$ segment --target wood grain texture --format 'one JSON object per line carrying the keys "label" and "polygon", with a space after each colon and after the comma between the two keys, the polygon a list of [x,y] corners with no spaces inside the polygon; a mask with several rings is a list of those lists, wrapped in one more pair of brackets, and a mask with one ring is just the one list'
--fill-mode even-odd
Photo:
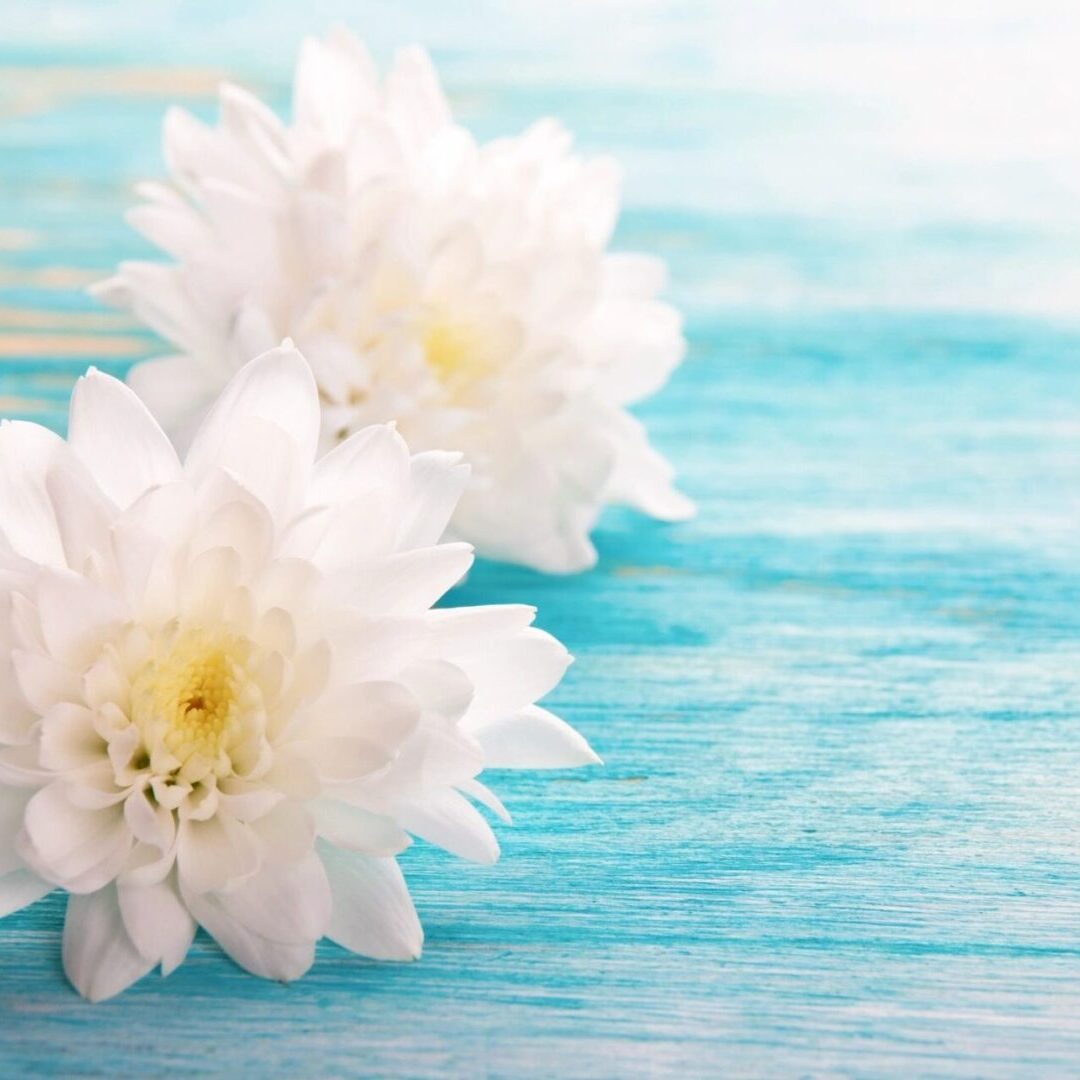
{"label": "wood grain texture", "polygon": [[[571,580],[482,563],[453,599],[465,603],[528,601],[578,658],[550,704],[586,733],[607,764],[589,771],[496,777],[517,825],[500,829],[503,860],[483,869],[418,846],[402,861],[428,934],[423,960],[406,966],[372,964],[324,944],[308,977],[286,988],[243,975],[202,935],[184,966],[165,981],[152,975],[114,1002],[91,1008],[68,989],[59,966],[63,900],[57,894],[0,923],[0,1075],[465,1076],[1063,1076],[1080,1072],[1080,574],[1080,331],[1060,318],[1066,283],[1078,281],[1069,195],[1039,172],[1042,120],[1004,111],[979,135],[976,94],[951,112],[908,85],[940,74],[934,24],[805,14],[814,5],[674,3],[550,6],[308,3],[123,3],[14,12],[0,39],[0,411],[62,427],[70,383],[89,361],[116,373],[159,346],[134,324],[99,310],[81,290],[120,259],[146,252],[121,221],[132,180],[159,173],[158,124],[167,100],[210,112],[213,70],[225,71],[284,107],[296,36],[346,18],[385,55],[391,45],[419,38],[433,45],[459,112],[481,135],[515,130],[537,114],[561,114],[589,149],[617,152],[628,168],[628,206],[618,243],[665,255],[688,320],[689,361],[643,416],[702,508],[694,524],[666,529],[621,512],[604,517],[599,570]],[[1051,29],[997,0],[968,29],[1002,65],[1028,47],[1037,80]],[[911,61],[881,82],[882,57]]]}

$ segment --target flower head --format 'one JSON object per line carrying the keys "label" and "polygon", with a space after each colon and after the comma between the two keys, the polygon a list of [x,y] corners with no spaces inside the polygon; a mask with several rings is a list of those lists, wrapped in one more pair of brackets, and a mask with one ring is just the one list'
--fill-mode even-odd
{"label": "flower head", "polygon": [[119,381],[93,371],[75,387],[67,441],[34,424],[4,423],[0,432],[0,914],[16,909],[57,886],[70,892],[64,936],[64,966],[75,987],[94,1000],[116,993],[159,964],[165,974],[182,961],[198,923],[242,966],[267,978],[292,979],[306,971],[321,936],[376,958],[405,959],[419,955],[422,931],[394,856],[416,835],[479,862],[496,858],[498,844],[471,799],[502,809],[476,777],[485,766],[565,766],[597,760],[578,734],[533,702],[559,681],[569,656],[553,638],[531,627],[532,609],[515,606],[431,609],[471,564],[468,545],[438,542],[467,477],[456,455],[430,452],[413,457],[388,425],[362,429],[316,462],[320,405],[310,370],[295,348],[285,345],[244,366],[212,407],[182,461],[139,399]]}
{"label": "flower head", "polygon": [[303,44],[296,75],[292,124],[287,126],[256,99],[232,85],[221,88],[221,121],[211,129],[179,109],[168,113],[163,140],[173,185],[142,185],[146,202],[131,213],[132,224],[177,261],[173,264],[127,263],[99,294],[130,309],[177,347],[180,354],[135,367],[130,382],[181,445],[208,402],[245,359],[290,335],[312,363],[323,403],[322,444],[329,448],[366,424],[394,420],[413,450],[448,449],[464,452],[473,476],[453,518],[452,534],[475,543],[482,554],[551,571],[581,570],[596,559],[589,535],[604,504],[622,502],[671,521],[690,515],[693,506],[671,486],[671,470],[626,408],[659,388],[684,353],[680,318],[655,296],[664,283],[663,265],[647,256],[606,251],[618,209],[618,172],[611,160],[573,156],[570,136],[554,121],[542,121],[520,135],[480,145],[454,121],[425,52],[405,49],[382,82],[360,42],[343,32]]}

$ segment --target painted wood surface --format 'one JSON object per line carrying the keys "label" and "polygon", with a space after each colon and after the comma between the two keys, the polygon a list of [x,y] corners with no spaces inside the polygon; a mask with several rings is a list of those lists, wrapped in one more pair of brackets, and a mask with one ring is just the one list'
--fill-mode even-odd
{"label": "painted wood surface", "polygon": [[159,174],[158,122],[173,100],[211,116],[214,85],[226,73],[284,107],[297,37],[347,19],[381,53],[415,39],[432,46],[460,115],[481,135],[513,131],[538,114],[562,115],[587,149],[619,153],[629,173],[619,244],[668,257],[692,346],[686,366],[643,414],[702,509],[696,523],[671,529],[613,512],[600,529],[601,568],[575,580],[482,564],[455,598],[463,602],[530,601],[578,660],[550,703],[591,738],[607,765],[590,771],[497,777],[517,825],[501,829],[502,861],[482,869],[417,846],[403,860],[428,935],[424,959],[408,967],[369,963],[326,944],[307,978],[286,988],[244,976],[204,936],[167,981],[152,975],[114,1002],[91,1008],[66,986],[59,964],[63,899],[56,894],[0,924],[0,1075],[467,1076],[1075,1075],[1080,1069],[1080,331],[1068,318],[1080,303],[1075,16],[1052,2],[937,5],[746,3],[422,4],[73,2],[9,5],[0,28],[0,412],[62,427],[69,385],[88,363],[119,373],[158,344],[124,317],[99,309],[82,288],[145,248],[121,221],[133,180]]}

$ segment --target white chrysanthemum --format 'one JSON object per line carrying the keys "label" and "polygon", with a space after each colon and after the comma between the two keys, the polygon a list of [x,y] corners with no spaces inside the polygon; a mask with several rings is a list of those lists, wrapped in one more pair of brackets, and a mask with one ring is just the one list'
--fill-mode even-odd
{"label": "white chrysanthemum", "polygon": [[246,970],[272,979],[295,979],[309,967],[321,936],[376,958],[405,959],[419,955],[422,932],[394,857],[415,834],[468,859],[493,861],[498,844],[470,798],[502,810],[476,777],[484,767],[570,766],[597,760],[578,734],[533,702],[559,681],[569,656],[553,638],[531,627],[532,608],[512,606],[430,610],[472,561],[468,545],[437,543],[466,479],[456,455],[430,452],[411,457],[391,426],[370,426],[316,462],[319,407],[312,373],[296,350],[286,345],[245,366],[209,412],[183,462],[138,398],[120,382],[94,371],[79,382],[72,399],[68,441],[32,423],[4,423],[0,433],[0,914],[17,909],[58,885],[69,893],[63,961],[74,986],[93,1000],[113,995],[158,964],[166,974],[182,961],[198,923]]}
{"label": "white chrysanthemum", "polygon": [[665,520],[687,517],[693,506],[671,486],[671,467],[649,446],[642,426],[625,408],[661,387],[685,349],[677,312],[655,298],[664,281],[663,264],[646,256],[605,251],[618,212],[618,174],[611,160],[575,157],[568,134],[552,120],[482,146],[454,122],[425,52],[405,49],[382,84],[362,45],[344,32],[303,44],[296,77],[293,123],[287,126],[249,94],[233,86],[222,87],[220,124],[211,129],[179,109],[169,112],[163,138],[174,186],[142,185],[147,203],[131,212],[132,224],[177,261],[174,265],[131,262],[98,290],[106,300],[127,307],[181,350],[180,355],[137,366],[129,381],[181,446],[219,387],[245,359],[289,336],[295,340],[314,368],[323,404],[323,445],[328,448],[365,424],[395,420],[412,450],[449,449],[465,453],[473,477],[452,522],[452,533],[476,544],[481,554],[553,571],[581,570],[596,560],[589,534],[605,503],[626,503]]}

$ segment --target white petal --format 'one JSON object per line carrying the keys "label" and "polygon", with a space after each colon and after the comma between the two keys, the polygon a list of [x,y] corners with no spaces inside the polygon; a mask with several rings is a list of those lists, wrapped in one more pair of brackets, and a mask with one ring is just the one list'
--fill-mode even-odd
{"label": "white petal", "polygon": [[68,667],[77,670],[85,669],[98,655],[105,640],[112,637],[125,618],[125,611],[115,594],[83,577],[72,574],[52,572],[44,575],[38,585],[36,598],[43,637],[49,653],[56,660]]}
{"label": "white petal", "polygon": [[393,551],[398,511],[386,489],[377,489],[368,496],[329,506],[312,508],[296,519],[281,547],[283,554],[308,559],[325,574],[342,571],[347,572],[355,565],[389,554]]}
{"label": "white petal", "polygon": [[319,836],[332,845],[370,856],[393,856],[405,849],[411,842],[407,834],[390,819],[330,798],[323,798],[313,802],[312,807]]}
{"label": "white petal", "polygon": [[610,501],[629,505],[660,520],[676,522],[692,519],[697,511],[694,503],[673,486],[674,468],[649,444],[644,426],[634,417],[624,413],[613,419],[612,434],[618,441],[618,450],[614,469],[607,483],[605,495]]}
{"label": "white petal", "polygon": [[191,206],[184,203],[167,204],[159,203],[138,205],[128,210],[124,217],[129,226],[143,236],[150,242],[175,258],[181,260],[192,257],[198,258],[203,250],[212,245],[215,239],[207,221]]}
{"label": "white petal", "polygon": [[373,858],[339,851],[327,845],[321,845],[320,849],[333,896],[333,913],[325,935],[348,950],[379,960],[411,960],[420,957],[423,941],[423,932],[401,871],[393,858]]}
{"label": "white petal", "polygon": [[93,893],[69,898],[63,936],[63,962],[66,975],[78,992],[92,1002],[102,1001],[121,992],[148,972],[156,962],[141,955],[132,943],[124,927],[115,886],[111,884]]}
{"label": "white petal", "polygon": [[269,813],[284,798],[281,793],[268,788],[259,783],[249,783],[234,779],[219,781],[219,797],[223,810],[240,821],[251,823]]}
{"label": "white petal", "polygon": [[529,706],[515,714],[494,720],[474,732],[483,749],[486,768],[512,768],[517,769],[566,768],[599,763],[600,759],[592,750],[584,738],[566,723],[541,707]]}
{"label": "white petal", "polygon": [[414,665],[401,675],[401,679],[428,713],[436,713],[448,721],[457,721],[465,714],[473,700],[474,692],[473,684],[461,668],[446,661],[431,660]]}
{"label": "white petal", "polygon": [[176,968],[186,955],[194,936],[196,927],[193,919],[182,902],[174,882],[168,879],[151,885],[137,885],[120,882],[117,890],[119,906],[124,926],[131,941],[144,959],[162,965],[162,974],[166,975]]}
{"label": "white petal", "polygon": [[431,657],[451,659],[486,651],[493,640],[514,637],[533,623],[536,612],[534,606],[505,604],[455,608],[441,608],[430,611],[424,616],[428,629],[427,652]]}
{"label": "white petal", "polygon": [[618,252],[605,255],[603,261],[603,271],[605,283],[613,292],[639,300],[648,300],[665,288],[668,276],[664,262],[656,257],[638,253]]}
{"label": "white petal", "polygon": [[193,304],[184,283],[184,272],[180,267],[145,261],[122,262],[117,276],[93,286],[92,292],[106,303],[129,307],[139,319],[184,350],[197,355],[207,340],[207,331],[197,306]]}
{"label": "white petal", "polygon": [[81,698],[81,689],[78,677],[68,668],[50,657],[23,650],[12,650],[12,663],[20,691],[28,704],[39,714],[43,714],[59,702],[79,702]]}
{"label": "white petal", "polygon": [[3,421],[0,425],[0,532],[15,552],[38,563],[56,566],[65,566],[65,557],[51,502],[46,489],[46,478],[54,463],[69,453],[68,448],[60,437],[36,424],[18,421]]}
{"label": "white petal", "polygon": [[223,888],[229,881],[245,878],[258,868],[258,850],[256,840],[249,827],[220,814],[205,821],[189,820],[181,823],[177,851],[178,870],[185,897]]}
{"label": "white petal", "polygon": [[389,680],[395,680],[403,669],[424,656],[429,650],[427,646],[429,635],[425,619],[418,617],[384,617],[360,621],[334,635],[334,660],[336,676],[342,681],[353,683]]}
{"label": "white petal", "polygon": [[291,801],[278,801],[270,810],[251,822],[251,827],[262,842],[265,859],[272,863],[299,863],[312,851],[316,835],[315,824],[307,805]]}
{"label": "white petal", "polygon": [[428,546],[439,542],[469,480],[470,470],[462,461],[462,454],[432,451],[413,456],[410,469],[411,491],[408,509],[398,531],[398,547],[402,550]]}
{"label": "white petal", "polygon": [[242,565],[241,557],[234,548],[211,548],[201,552],[178,576],[180,581],[180,616],[188,622],[197,625],[211,625],[220,620],[224,604],[239,582]]}
{"label": "white petal", "polygon": [[294,81],[293,112],[297,125],[319,128],[334,140],[344,140],[356,111],[374,104],[376,89],[374,66],[357,41],[348,54],[339,48],[334,48],[315,38],[306,38],[302,44]]}
{"label": "white petal", "polygon": [[269,316],[262,307],[248,299],[242,303],[233,328],[233,343],[236,354],[245,357],[257,356],[274,348],[280,337],[275,331]]}
{"label": "white petal", "polygon": [[163,853],[170,851],[174,842],[176,833],[175,819],[171,811],[149,799],[145,790],[133,790],[124,802],[125,821],[137,841],[157,849]]}
{"label": "white petal", "polygon": [[276,521],[288,521],[300,508],[300,501],[311,463],[310,455],[305,455],[291,434],[272,421],[260,417],[242,416],[235,418],[220,442],[215,457],[215,464],[234,477],[265,506]]}
{"label": "white petal", "polygon": [[488,824],[471,803],[456,791],[445,789],[427,794],[423,800],[404,807],[398,812],[398,819],[404,828],[423,839],[465,859],[484,864],[495,863],[499,854],[499,845]]}
{"label": "white petal", "polygon": [[30,792],[0,784],[0,877],[23,867],[23,862],[16,849],[16,838],[21,828],[26,806],[30,796]]}
{"label": "white petal", "polygon": [[298,945],[316,941],[324,935],[331,913],[330,889],[321,860],[312,850],[302,861],[290,864],[266,864],[258,873],[238,887],[216,896],[222,911],[250,932],[262,938],[284,944]]}
{"label": "white petal", "polygon": [[[240,555],[246,569],[251,572],[264,566],[270,554],[274,527],[273,521],[265,505],[241,488],[235,480],[223,473],[216,478],[216,483],[222,487],[222,496],[227,500],[212,509],[200,526],[192,544],[192,554],[214,547],[231,547]],[[205,488],[200,493],[200,501],[205,505],[208,493]],[[233,490],[226,497],[224,489],[230,484]]]}
{"label": "white petal", "polygon": [[41,876],[72,891],[95,892],[118,873],[131,848],[131,838],[119,805],[100,809],[87,809],[73,804],[64,784],[55,782],[36,793],[27,805],[24,822],[25,833],[21,853],[29,865]]}
{"label": "white petal", "polygon": [[309,501],[313,504],[340,502],[364,493],[376,482],[393,490],[404,493],[409,482],[410,461],[407,447],[392,425],[374,425],[355,433],[320,459],[313,470],[309,490]]}
{"label": "white petal", "polygon": [[0,784],[8,784],[19,789],[38,788],[43,784],[48,783],[51,778],[50,774],[41,768],[37,746],[32,743],[0,748]]}
{"label": "white petal", "polygon": [[289,753],[298,756],[309,764],[312,770],[322,783],[329,784],[347,783],[372,774],[383,768],[391,758],[386,750],[375,743],[359,737],[328,736],[294,741],[288,744]]}
{"label": "white petal", "polygon": [[555,638],[531,626],[513,638],[490,643],[484,651],[467,658],[457,658],[456,662],[470,675],[475,686],[474,702],[466,719],[466,725],[473,730],[533,703],[551,690],[560,680],[571,661],[569,653]]}
{"label": "white petal", "polygon": [[246,143],[254,151],[275,162],[282,162],[287,152],[285,127],[272,110],[243,88],[224,82],[219,88],[219,99],[221,111],[221,123],[234,137]]}
{"label": "white petal", "polygon": [[298,944],[285,944],[269,940],[254,933],[224,909],[221,896],[214,894],[191,894],[181,885],[182,895],[188,908],[197,921],[239,966],[259,977],[286,982],[297,979],[309,969],[314,959],[315,941]]}
{"label": "white petal", "polygon": [[304,598],[313,592],[321,577],[319,571],[308,561],[297,558],[278,558],[265,567],[253,586],[260,608],[280,607],[286,610],[295,610],[303,605]]}
{"label": "white petal", "polygon": [[429,56],[423,49],[413,46],[398,51],[393,67],[386,77],[384,90],[387,103],[387,111],[396,128],[408,134],[418,147],[450,123],[450,112]]}
{"label": "white petal", "polygon": [[304,462],[314,461],[319,431],[319,407],[316,388],[309,366],[294,346],[284,345],[251,361],[230,381],[207,415],[193,441],[185,463],[189,474],[202,467],[215,464],[233,428],[242,418],[252,417],[275,424],[295,441]]}
{"label": "white petal", "polygon": [[117,380],[92,368],[89,373],[76,383],[70,405],[68,440],[74,451],[88,467],[106,495],[124,509],[148,488],[178,479],[181,473],[180,464],[170,441],[133,391]]}
{"label": "white petal", "polygon": [[117,510],[79,463],[73,461],[54,464],[46,479],[46,487],[54,508],[54,512],[68,567],[84,572],[107,554],[111,545],[110,530]]}
{"label": "white petal", "polygon": [[464,794],[472,798],[494,813],[503,823],[512,824],[512,819],[510,813],[500,799],[488,788],[478,780],[474,779],[459,783],[459,790]]}
{"label": "white petal", "polygon": [[84,706],[68,703],[59,703],[50,709],[42,719],[40,749],[40,760],[43,768],[56,772],[63,772],[100,762],[106,754],[106,744],[95,729],[93,712]]}
{"label": "white petal", "polygon": [[300,718],[295,728],[297,736],[312,737],[350,737],[361,738],[380,750],[385,761],[397,751],[401,744],[415,729],[420,717],[420,709],[416,698],[406,687],[396,682],[371,681],[337,688],[321,698],[312,706],[309,714]]}
{"label": "white petal", "polygon": [[182,450],[188,446],[202,417],[220,386],[220,381],[208,373],[203,365],[185,355],[180,355],[147,361],[137,364],[128,372],[127,382],[169,433],[177,446]]}
{"label": "white petal", "polygon": [[[16,679],[10,641],[5,641],[3,649],[0,653],[0,744],[14,745],[24,743],[29,739],[36,716],[23,697]],[[29,623],[36,622],[36,613],[31,604],[18,594],[7,592],[0,595],[0,625],[14,624],[15,640],[33,638],[35,629],[31,624],[21,629],[18,624],[23,618]]]}
{"label": "white petal", "polygon": [[400,553],[365,565],[352,576],[349,585],[351,598],[366,614],[415,614],[426,610],[458,582],[471,566],[473,559],[472,548],[468,544],[450,543]]}
{"label": "white petal", "polygon": [[34,903],[52,891],[55,886],[38,877],[28,870],[15,870],[0,877],[0,919]]}

